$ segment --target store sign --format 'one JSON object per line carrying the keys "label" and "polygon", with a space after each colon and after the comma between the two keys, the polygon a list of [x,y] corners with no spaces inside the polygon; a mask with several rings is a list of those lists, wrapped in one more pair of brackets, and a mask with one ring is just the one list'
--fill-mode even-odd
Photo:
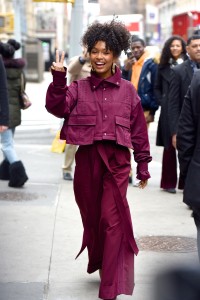
{"label": "store sign", "polygon": [[147,4],[146,7],[146,23],[149,24],[158,24],[158,7],[151,5]]}
{"label": "store sign", "polygon": [[14,31],[14,17],[13,13],[6,13],[4,14],[0,13],[0,33],[13,33]]}

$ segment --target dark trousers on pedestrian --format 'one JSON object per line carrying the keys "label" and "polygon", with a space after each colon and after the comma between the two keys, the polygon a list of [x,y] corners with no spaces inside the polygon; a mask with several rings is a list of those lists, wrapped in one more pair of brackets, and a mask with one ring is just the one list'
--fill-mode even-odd
{"label": "dark trousers on pedestrian", "polygon": [[76,201],[80,210],[84,229],[82,246],[78,256],[87,246],[89,259],[87,273],[92,273],[100,269],[102,270],[100,287],[99,292],[99,297],[103,299],[111,299],[120,294],[132,295],[134,286],[134,254],[138,254],[138,249],[134,239],[130,213],[126,195],[130,170],[130,154],[129,149],[118,145],[112,142],[98,142],[94,144],[86,146],[79,146],[75,157],[76,163],[74,179],[74,190]]}
{"label": "dark trousers on pedestrian", "polygon": [[194,220],[197,230],[197,246],[198,250],[199,262],[200,260],[200,207],[192,207],[193,212],[193,216]]}
{"label": "dark trousers on pedestrian", "polygon": [[164,148],[163,152],[162,165],[161,184],[161,188],[165,189],[169,189],[171,188],[175,189],[177,184],[177,164],[176,151],[172,144],[167,148]]}

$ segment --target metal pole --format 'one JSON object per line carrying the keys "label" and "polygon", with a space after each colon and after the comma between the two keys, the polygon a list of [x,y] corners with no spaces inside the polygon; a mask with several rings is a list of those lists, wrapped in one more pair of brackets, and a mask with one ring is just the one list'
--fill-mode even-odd
{"label": "metal pole", "polygon": [[187,28],[187,40],[188,38],[192,33],[193,31],[193,16],[192,12],[189,11],[187,14],[189,18],[189,28]]}
{"label": "metal pole", "polygon": [[69,51],[69,58],[78,55],[82,52],[80,42],[81,37],[83,33],[84,27],[84,0],[75,0],[75,3],[73,9],[72,7],[72,11],[70,27],[69,46],[70,44]]}
{"label": "metal pole", "polygon": [[[20,6],[21,8],[20,0],[13,0],[13,5],[15,14],[14,23],[14,37],[21,45],[21,13]],[[22,48],[19,49],[19,50],[15,52],[15,57],[22,57]]]}

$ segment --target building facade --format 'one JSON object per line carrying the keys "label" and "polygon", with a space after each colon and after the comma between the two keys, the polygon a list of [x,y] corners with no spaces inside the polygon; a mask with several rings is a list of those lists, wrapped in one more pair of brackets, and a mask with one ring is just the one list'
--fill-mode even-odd
{"label": "building facade", "polygon": [[[100,16],[112,15],[143,14],[145,38],[148,44],[153,44],[162,45],[165,40],[172,34],[172,20],[173,16],[184,12],[188,13],[191,24],[194,17],[189,13],[192,11],[200,11],[200,0],[136,0],[98,0],[94,1],[82,0],[75,0],[75,5],[63,3],[43,1],[44,2],[34,2],[34,0],[0,0],[0,40],[6,40],[12,36],[24,43],[30,39],[40,39],[43,43],[45,59],[48,59],[48,53],[53,53],[56,48],[62,49],[67,52],[70,48],[70,44],[74,39],[77,33],[69,29],[74,27],[72,17],[76,16],[76,9],[80,14],[80,3],[83,14],[82,18],[84,25],[82,29],[87,25],[87,21],[94,12],[94,6],[89,6],[87,2],[93,2]],[[80,49],[80,45],[76,46]],[[82,32],[78,32],[80,35]]]}

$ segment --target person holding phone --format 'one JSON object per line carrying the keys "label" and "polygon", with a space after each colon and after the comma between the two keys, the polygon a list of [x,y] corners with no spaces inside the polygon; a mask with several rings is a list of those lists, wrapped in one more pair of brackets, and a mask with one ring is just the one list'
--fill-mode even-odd
{"label": "person holding phone", "polygon": [[138,37],[133,36],[131,41],[131,45],[130,50],[127,54],[128,59],[126,60],[123,68],[122,69],[122,78],[131,81],[133,85],[136,89],[140,97],[147,125],[149,128],[149,124],[154,121],[155,112],[158,108],[158,104],[154,92],[154,86],[157,68],[159,60],[159,55],[157,54],[152,58],[149,52],[145,49],[146,47],[144,40]]}

